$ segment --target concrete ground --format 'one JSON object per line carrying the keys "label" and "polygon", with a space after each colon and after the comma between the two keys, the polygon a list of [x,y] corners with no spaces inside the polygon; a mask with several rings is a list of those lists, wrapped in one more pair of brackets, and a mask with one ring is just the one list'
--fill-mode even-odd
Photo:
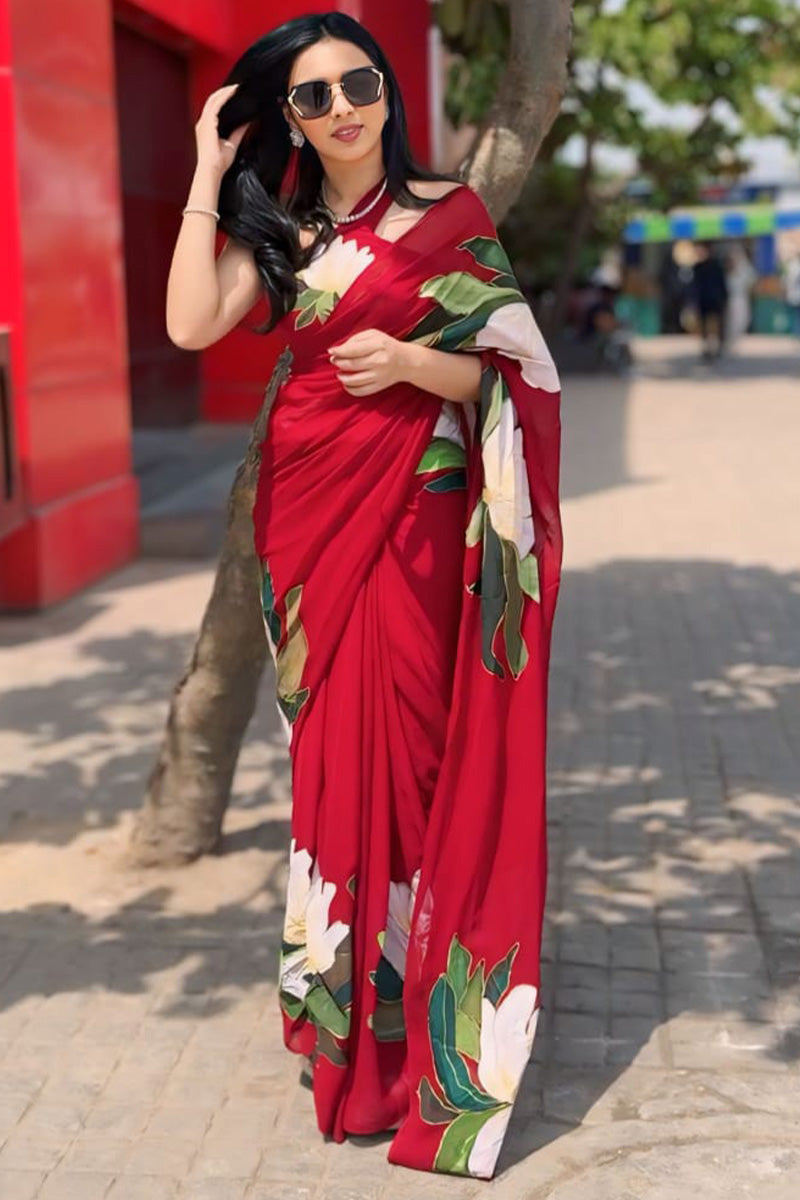
{"label": "concrete ground", "polygon": [[552,659],[549,762],[549,882],[542,1018],[494,1181],[475,1181],[408,1170],[385,1162],[388,1135],[326,1144],[316,1128],[311,1093],[298,1083],[301,1062],[282,1046],[275,982],[288,854],[289,774],[269,673],[240,762],[221,853],[179,870],[122,871],[118,863],[162,729],[169,693],[188,653],[212,583],[212,561],[142,559],[43,615],[0,618],[0,1197],[4,1200],[364,1200],[494,1196],[506,1200],[729,1200],[730,1196],[788,1200],[800,1194],[800,488],[800,353],[789,339],[751,338],[738,359],[702,367],[685,339],[638,343],[639,365],[630,379],[565,379],[563,496],[565,562]]}

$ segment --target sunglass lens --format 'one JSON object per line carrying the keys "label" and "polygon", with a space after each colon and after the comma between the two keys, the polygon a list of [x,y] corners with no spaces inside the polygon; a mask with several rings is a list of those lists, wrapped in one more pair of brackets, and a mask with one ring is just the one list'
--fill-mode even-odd
{"label": "sunglass lens", "polygon": [[378,99],[380,86],[380,76],[370,68],[359,68],[347,73],[343,78],[343,84],[347,95],[353,104],[360,105],[365,105],[373,103]]}
{"label": "sunglass lens", "polygon": [[310,81],[310,82],[298,85],[294,93],[294,101],[304,116],[311,117],[323,114],[330,105],[330,86],[324,81]]}

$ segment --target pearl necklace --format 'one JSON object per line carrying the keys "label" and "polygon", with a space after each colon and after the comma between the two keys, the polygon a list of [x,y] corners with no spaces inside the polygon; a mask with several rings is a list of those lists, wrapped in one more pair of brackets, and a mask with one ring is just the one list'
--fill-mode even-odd
{"label": "pearl necklace", "polygon": [[[383,182],[381,188],[371,202],[359,212],[346,216],[339,216],[334,214],[323,197],[324,206],[331,217],[335,225],[352,222],[366,215],[378,202],[386,189],[388,182],[388,177],[384,176]],[[321,192],[324,192],[324,182],[321,188]]]}

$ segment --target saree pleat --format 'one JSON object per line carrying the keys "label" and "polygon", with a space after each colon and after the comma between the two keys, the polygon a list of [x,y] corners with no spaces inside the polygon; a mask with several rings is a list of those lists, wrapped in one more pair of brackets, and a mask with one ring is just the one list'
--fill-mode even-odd
{"label": "saree pleat", "polygon": [[[471,189],[461,187],[394,244],[372,235],[389,195],[303,272],[297,305],[281,324],[293,349],[292,376],[280,387],[267,426],[253,516],[266,630],[276,665],[277,701],[292,758],[292,811],[286,908],[278,984],[285,1045],[311,1061],[318,1129],[333,1139],[393,1128],[388,1160],[419,1169],[491,1178],[531,1047],[539,1011],[541,931],[546,881],[545,776],[547,677],[551,626],[560,576],[561,536],[558,502],[558,391],[552,366],[483,206]],[[482,362],[480,404],[460,407],[404,382],[360,398],[346,393],[328,362],[325,348],[368,326],[439,348],[477,352]]]}

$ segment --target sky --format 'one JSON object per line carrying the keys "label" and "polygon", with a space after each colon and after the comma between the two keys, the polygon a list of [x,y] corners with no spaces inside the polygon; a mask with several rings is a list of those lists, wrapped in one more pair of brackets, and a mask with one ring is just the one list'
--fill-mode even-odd
{"label": "sky", "polygon": [[[800,185],[800,155],[792,151],[781,138],[750,139],[743,141],[742,150],[751,163],[750,170],[744,178],[748,181]],[[655,123],[689,130],[697,120],[696,111],[691,105],[666,106],[662,103],[642,81],[626,81],[620,78],[619,83],[625,88],[631,104]],[[609,169],[629,173],[635,168],[635,157],[623,148],[602,145],[598,150],[598,161]],[[562,153],[565,160],[576,165],[583,160],[583,138],[575,137],[567,143]],[[624,7],[627,0],[605,0],[604,8],[609,13]],[[800,0],[786,0],[796,7],[800,8]],[[724,114],[717,109],[716,114],[724,118]]]}

